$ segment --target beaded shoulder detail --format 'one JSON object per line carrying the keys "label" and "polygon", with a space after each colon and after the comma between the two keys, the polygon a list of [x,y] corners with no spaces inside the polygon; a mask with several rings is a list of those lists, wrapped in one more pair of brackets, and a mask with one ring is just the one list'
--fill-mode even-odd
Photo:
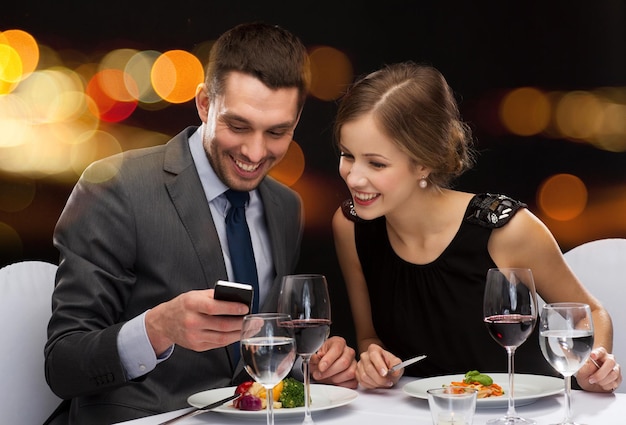
{"label": "beaded shoulder detail", "polygon": [[348,198],[341,203],[341,208],[343,213],[345,217],[352,221],[357,223],[361,222],[365,222],[367,220],[362,219],[357,215],[351,198]]}
{"label": "beaded shoulder detail", "polygon": [[504,226],[515,214],[520,209],[528,206],[524,203],[513,199],[504,195],[485,193],[483,194],[477,194],[471,201],[467,211],[466,221],[488,228],[498,228]]}

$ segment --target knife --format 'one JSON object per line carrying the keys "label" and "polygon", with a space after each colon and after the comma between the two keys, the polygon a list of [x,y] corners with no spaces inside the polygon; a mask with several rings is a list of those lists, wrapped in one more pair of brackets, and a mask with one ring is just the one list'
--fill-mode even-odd
{"label": "knife", "polygon": [[161,423],[157,425],[169,425],[174,423],[184,418],[188,418],[205,412],[218,407],[240,396],[242,394],[235,394],[228,397],[199,408],[194,409],[188,412]]}
{"label": "knife", "polygon": [[425,355],[421,355],[401,362],[395,365],[388,370],[388,373],[391,373],[408,366],[421,360],[422,360],[428,356]]}

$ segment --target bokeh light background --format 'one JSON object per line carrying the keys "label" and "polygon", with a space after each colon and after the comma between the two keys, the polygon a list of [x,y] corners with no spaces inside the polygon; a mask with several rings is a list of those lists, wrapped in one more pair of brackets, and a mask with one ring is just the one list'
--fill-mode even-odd
{"label": "bokeh light background", "polygon": [[[527,2],[389,1],[370,9],[360,3],[319,1],[295,5],[276,1],[178,2],[174,5],[149,2],[6,2],[0,11],[0,266],[20,259],[35,258],[56,262],[58,256],[51,243],[54,225],[72,188],[84,168],[94,160],[130,149],[161,144],[189,125],[199,125],[193,98],[197,86],[204,78],[204,68],[213,39],[234,24],[258,19],[277,23],[297,33],[307,45],[313,66],[312,90],[288,156],[271,174],[300,192],[306,207],[306,229],[301,270],[328,274],[329,281],[340,280],[329,223],[333,212],[348,194],[337,172],[338,160],[331,135],[333,117],[342,91],[355,77],[393,61],[410,60],[432,64],[442,71],[457,94],[462,114],[474,130],[479,164],[459,179],[456,188],[474,192],[500,192],[521,200],[548,225],[564,251],[584,242],[605,237],[626,237],[626,3],[620,0]],[[335,287],[335,297],[343,303],[346,294]]]}

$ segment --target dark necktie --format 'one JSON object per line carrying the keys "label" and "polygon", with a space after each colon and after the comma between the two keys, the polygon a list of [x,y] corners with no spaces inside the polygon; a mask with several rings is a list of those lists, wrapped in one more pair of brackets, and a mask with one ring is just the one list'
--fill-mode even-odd
{"label": "dark necktie", "polygon": [[241,283],[246,283],[252,285],[254,290],[254,296],[252,309],[252,313],[257,313],[259,309],[259,292],[258,277],[252,244],[250,234],[245,215],[245,205],[249,198],[249,193],[237,191],[230,189],[224,192],[231,206],[226,216],[225,222],[231,262],[235,281]]}

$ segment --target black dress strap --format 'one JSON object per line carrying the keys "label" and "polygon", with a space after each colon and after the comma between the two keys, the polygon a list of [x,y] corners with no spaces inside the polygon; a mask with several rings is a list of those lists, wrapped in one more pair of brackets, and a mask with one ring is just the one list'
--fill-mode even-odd
{"label": "black dress strap", "polygon": [[[484,193],[475,195],[471,201],[467,209],[466,221],[488,228],[499,228],[506,224],[515,214],[520,208],[527,208],[526,204],[504,195],[496,194]],[[341,208],[344,216],[353,222],[360,223],[368,221],[359,217],[355,212],[353,202],[351,198],[342,201]]]}
{"label": "black dress strap", "polygon": [[527,208],[527,205],[504,195],[485,193],[483,194],[477,194],[471,201],[467,210],[466,221],[488,228],[499,228],[506,224],[520,208]]}

